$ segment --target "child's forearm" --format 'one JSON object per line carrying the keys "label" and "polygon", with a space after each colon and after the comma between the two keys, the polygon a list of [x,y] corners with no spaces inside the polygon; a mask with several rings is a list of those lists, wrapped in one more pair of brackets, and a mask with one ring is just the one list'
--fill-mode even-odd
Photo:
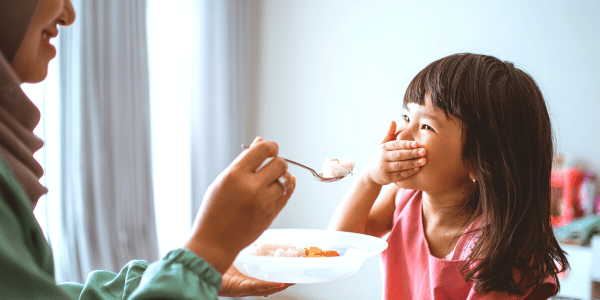
{"label": "child's forearm", "polygon": [[334,213],[330,221],[328,229],[334,230],[361,233],[365,233],[366,226],[370,212],[383,186],[376,183],[369,178],[365,172],[361,172],[358,177],[340,203]]}

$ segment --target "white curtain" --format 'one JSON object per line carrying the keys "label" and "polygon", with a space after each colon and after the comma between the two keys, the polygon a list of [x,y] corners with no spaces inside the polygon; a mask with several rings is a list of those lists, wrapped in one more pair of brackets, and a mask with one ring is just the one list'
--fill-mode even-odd
{"label": "white curtain", "polygon": [[58,235],[50,234],[50,240],[55,253],[57,280],[83,282],[90,271],[98,269],[117,271],[132,259],[142,259],[152,261],[158,259],[150,160],[150,120],[148,70],[146,42],[146,4],[144,0],[127,1],[117,0],[73,0],[78,19],[74,25],[61,31],[60,50],[61,132],[61,156],[60,227]]}
{"label": "white curtain", "polygon": [[198,83],[192,92],[191,117],[191,156],[192,220],[196,215],[207,187],[216,177],[241,151],[240,144],[250,143],[256,134],[258,73],[258,31],[260,12],[258,0],[236,0],[216,1],[204,0],[196,2],[200,32],[199,45],[200,53],[196,76]]}

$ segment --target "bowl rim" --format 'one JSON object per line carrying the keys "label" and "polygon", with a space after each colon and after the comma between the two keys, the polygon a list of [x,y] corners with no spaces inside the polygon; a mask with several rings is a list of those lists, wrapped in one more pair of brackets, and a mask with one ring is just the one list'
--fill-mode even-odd
{"label": "bowl rim", "polygon": [[[283,262],[288,263],[299,262],[311,264],[336,264],[358,260],[364,261],[368,258],[380,253],[387,249],[388,245],[387,241],[381,238],[364,234],[326,229],[304,229],[282,228],[275,228],[271,229],[268,229],[251,244],[239,253],[236,261],[247,263],[281,263]],[[375,242],[376,245],[369,251],[365,251],[361,249],[356,249],[363,251],[364,254],[356,256],[320,257],[313,257],[309,260],[304,257],[284,257],[260,256],[245,254],[244,252],[263,237],[265,234],[269,234],[285,232],[295,232],[324,234],[332,234],[340,236],[346,236],[358,238],[367,241]]]}

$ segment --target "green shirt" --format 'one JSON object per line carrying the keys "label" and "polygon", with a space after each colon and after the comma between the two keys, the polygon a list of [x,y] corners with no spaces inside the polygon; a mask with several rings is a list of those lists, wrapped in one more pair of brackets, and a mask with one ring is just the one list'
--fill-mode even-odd
{"label": "green shirt", "polygon": [[207,262],[188,250],[180,249],[169,252],[162,260],[149,264],[145,261],[135,260],[129,263],[117,274],[106,271],[95,271],[91,273],[84,284],[76,283],[67,283],[57,284],[55,280],[52,253],[40,227],[33,214],[33,207],[28,197],[0,156],[0,299],[7,299],[137,299],[215,299],[221,284],[221,275]]}

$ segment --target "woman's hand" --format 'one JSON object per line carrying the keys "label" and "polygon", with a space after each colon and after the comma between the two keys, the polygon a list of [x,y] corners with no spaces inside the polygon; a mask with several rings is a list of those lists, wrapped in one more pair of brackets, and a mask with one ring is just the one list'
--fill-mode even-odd
{"label": "woman's hand", "polygon": [[268,296],[286,289],[295,284],[289,284],[270,282],[260,280],[249,277],[240,272],[232,265],[222,277],[222,286],[217,296],[230,297],[261,296]]}
{"label": "woman's hand", "polygon": [[426,152],[424,148],[420,148],[416,141],[395,140],[400,132],[396,132],[396,124],[393,120],[389,129],[381,144],[377,148],[375,152],[365,168],[366,175],[369,180],[380,185],[386,185],[391,183],[400,181],[411,176],[420,170],[420,167],[426,163],[425,157]]}
{"label": "woman's hand", "polygon": [[[295,178],[287,171],[288,165],[283,159],[275,157],[278,153],[278,147],[275,142],[267,141],[257,138],[248,150],[241,153],[216,179],[207,190],[193,227],[191,236],[185,247],[189,249],[207,261],[218,271],[222,274],[226,272],[239,252],[258,238],[270,225],[274,219],[285,205],[295,189]],[[283,178],[285,182],[285,189],[277,179]],[[261,167],[268,158],[273,158],[267,163]]]}

